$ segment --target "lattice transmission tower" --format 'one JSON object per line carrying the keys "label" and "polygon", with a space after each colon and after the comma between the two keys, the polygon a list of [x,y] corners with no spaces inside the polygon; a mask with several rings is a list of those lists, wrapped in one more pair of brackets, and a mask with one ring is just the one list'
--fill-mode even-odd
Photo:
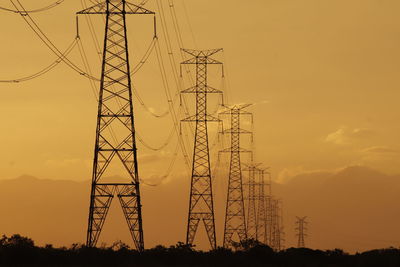
{"label": "lattice transmission tower", "polygon": [[246,221],[244,199],[243,185],[241,163],[241,153],[251,153],[250,150],[243,149],[240,145],[241,134],[252,134],[252,132],[241,128],[240,118],[244,115],[248,115],[252,116],[252,113],[243,110],[251,104],[247,104],[243,105],[235,105],[220,113],[220,115],[230,115],[231,128],[223,131],[224,134],[230,134],[231,142],[231,146],[219,152],[230,153],[230,161],[228,185],[225,220],[223,245],[226,249],[232,247],[233,242],[239,242],[247,239]]}
{"label": "lattice transmission tower", "polygon": [[[126,14],[155,14],[144,8],[129,3],[124,0],[107,0],[77,13],[78,14],[105,14],[106,19],[104,45],[98,105],[98,111],[94,159],[87,233],[87,246],[92,247],[97,243],[113,198],[117,196],[121,206],[135,246],[139,251],[144,249],[141,204],[135,133],[131,82],[126,23]],[[104,175],[111,167],[118,165],[125,173],[124,178],[110,179]]]}
{"label": "lattice transmission tower", "polygon": [[268,224],[267,209],[267,205],[266,207],[267,202],[266,187],[270,185],[269,184],[265,182],[265,169],[258,169],[258,179],[259,177],[258,184],[259,188],[258,192],[258,196],[257,219],[257,223],[256,225],[257,229],[256,234],[257,232],[257,240],[262,243],[267,244],[267,237],[268,235],[267,230]]}
{"label": "lattice transmission tower", "polygon": [[200,221],[204,223],[205,229],[212,249],[216,249],[216,236],[215,227],[214,206],[212,186],[212,181],[210,165],[209,146],[208,133],[207,126],[208,122],[217,122],[220,120],[207,113],[207,95],[211,93],[222,93],[222,91],[213,88],[208,85],[208,65],[221,65],[221,62],[210,57],[223,50],[222,49],[204,50],[199,50],[181,49],[186,53],[192,57],[180,64],[196,66],[196,85],[181,92],[195,94],[196,100],[196,114],[182,120],[184,122],[195,122],[195,135],[193,156],[191,182],[189,207],[186,244],[193,244]]}
{"label": "lattice transmission tower", "polygon": [[273,199],[272,192],[272,186],[271,173],[269,172],[264,172],[264,176],[266,173],[268,179],[266,183],[267,190],[265,193],[266,217],[265,234],[264,243],[269,246],[272,247],[272,242],[273,224],[272,203]]}
{"label": "lattice transmission tower", "polygon": [[307,235],[306,230],[307,232],[307,226],[308,222],[306,220],[307,217],[296,217],[296,228],[295,228],[297,232],[296,236],[298,237],[298,248],[304,248],[305,246],[305,238]]}
{"label": "lattice transmission tower", "polygon": [[258,236],[257,229],[258,231],[257,205],[259,197],[259,193],[257,189],[259,186],[257,179],[258,174],[259,176],[259,169],[260,163],[254,164],[256,163],[252,163],[247,166],[245,170],[248,171],[248,177],[246,185],[248,186],[246,201],[247,199],[247,226],[247,235],[248,239],[258,240],[257,239]]}
{"label": "lattice transmission tower", "polygon": [[271,236],[270,247],[276,251],[281,251],[284,247],[284,230],[283,225],[282,206],[282,201],[274,198],[271,198],[271,203],[270,201],[271,207]]}

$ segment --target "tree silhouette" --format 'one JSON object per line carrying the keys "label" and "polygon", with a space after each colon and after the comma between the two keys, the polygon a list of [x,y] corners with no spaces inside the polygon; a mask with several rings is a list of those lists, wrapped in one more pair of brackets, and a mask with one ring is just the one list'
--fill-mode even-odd
{"label": "tree silhouette", "polygon": [[197,251],[193,246],[180,242],[169,247],[159,245],[153,248],[140,252],[133,250],[126,244],[120,241],[116,241],[110,246],[104,246],[99,248],[87,247],[78,243],[73,244],[69,247],[56,248],[49,244],[42,247],[36,246],[32,239],[17,234],[10,237],[3,235],[0,239],[0,266],[69,266],[73,267],[86,266],[136,266],[140,267],[193,266],[204,267],[213,266],[224,267],[222,266],[237,267],[249,266],[256,267],[260,266],[275,267],[318,267],[322,266],[337,267],[396,267],[400,266],[400,250],[396,248],[378,249],[352,255],[347,253],[340,249],[329,250],[325,251],[306,248],[290,248],[276,253],[269,247],[255,240],[250,239],[236,244],[234,250],[219,247],[211,251]]}

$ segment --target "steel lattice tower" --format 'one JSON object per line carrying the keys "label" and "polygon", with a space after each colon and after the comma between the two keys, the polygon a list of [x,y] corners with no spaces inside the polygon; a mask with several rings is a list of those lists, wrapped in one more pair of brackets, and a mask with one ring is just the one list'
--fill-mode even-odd
{"label": "steel lattice tower", "polygon": [[195,122],[195,134],[192,169],[190,196],[186,244],[193,244],[200,221],[203,221],[212,250],[216,248],[216,239],[215,226],[214,207],[210,164],[209,147],[207,124],[210,121],[219,122],[218,118],[213,117],[207,113],[207,95],[210,93],[223,93],[220,91],[208,86],[207,76],[209,64],[222,64],[222,63],[210,57],[223,49],[205,50],[199,50],[181,49],[186,53],[193,57],[181,63],[182,64],[196,65],[196,85],[188,89],[182,91],[182,93],[193,93],[196,97],[196,114],[181,121],[187,122],[191,121]]}
{"label": "steel lattice tower", "polygon": [[224,135],[226,133],[230,134],[231,140],[231,144],[230,148],[225,149],[219,152],[225,152],[230,153],[230,163],[229,174],[228,189],[226,207],[224,233],[223,246],[226,248],[232,247],[232,242],[234,242],[235,234],[238,236],[238,241],[243,241],[247,239],[247,235],[243,191],[243,186],[240,154],[244,152],[251,153],[251,151],[244,149],[240,147],[240,138],[241,134],[252,134],[251,132],[240,128],[240,119],[241,115],[251,115],[253,114],[242,110],[251,105],[249,104],[245,105],[236,105],[230,108],[226,111],[220,113],[220,115],[227,114],[225,115],[230,115],[231,128],[223,131]]}
{"label": "steel lattice tower", "polygon": [[282,206],[282,205],[281,201],[277,199],[271,198],[271,224],[272,222],[271,229],[271,242],[270,247],[274,249],[275,251],[279,251],[284,248],[283,247],[284,236],[283,227]]}
{"label": "steel lattice tower", "polygon": [[258,237],[257,230],[258,230],[257,223],[258,225],[257,218],[257,206],[258,194],[257,189],[258,185],[256,177],[258,173],[258,166],[261,164],[257,164],[251,163],[246,169],[248,172],[248,180],[247,187],[248,185],[247,206],[247,235],[248,239],[252,239],[257,240],[257,235]]}
{"label": "steel lattice tower", "polygon": [[279,201],[275,199],[272,198],[270,203],[271,215],[271,240],[270,244],[271,248],[275,250],[279,250],[280,244],[280,236],[279,217],[279,210],[278,212],[279,205]]}
{"label": "steel lattice tower", "polygon": [[[124,0],[107,0],[76,14],[106,14],[106,20],[103,57],[98,104],[98,112],[94,160],[87,234],[87,246],[91,247],[96,246],[114,195],[118,197],[121,206],[136,248],[139,251],[144,249],[140,192],[135,135],[131,80],[130,71],[126,24],[126,14],[155,14],[141,7],[128,3]],[[103,175],[110,164],[118,164],[122,163],[121,167],[125,170],[127,180],[107,182]]]}
{"label": "steel lattice tower", "polygon": [[296,217],[297,219],[296,223],[297,227],[296,226],[298,241],[298,248],[304,248],[305,246],[305,237],[308,235],[306,234],[307,228],[307,223],[306,218],[308,217]]}
{"label": "steel lattice tower", "polygon": [[268,176],[268,182],[266,183],[267,187],[267,191],[265,196],[266,214],[265,235],[264,239],[264,243],[271,247],[272,241],[272,208],[271,210],[272,202],[272,193],[271,186],[272,188],[271,173],[266,171],[263,175],[266,173]]}
{"label": "steel lattice tower", "polygon": [[272,248],[273,247],[273,243],[272,239],[273,235],[273,217],[272,204],[273,200],[271,195],[270,194],[266,197],[267,215],[266,213],[267,218],[266,233],[266,239],[265,244],[266,244]]}
{"label": "steel lattice tower", "polygon": [[266,244],[267,236],[267,218],[266,201],[267,199],[265,194],[265,190],[266,184],[264,178],[265,170],[261,169],[258,169],[259,177],[258,185],[259,187],[258,203],[257,212],[257,226],[256,224],[257,229],[256,234],[257,232],[257,240]]}

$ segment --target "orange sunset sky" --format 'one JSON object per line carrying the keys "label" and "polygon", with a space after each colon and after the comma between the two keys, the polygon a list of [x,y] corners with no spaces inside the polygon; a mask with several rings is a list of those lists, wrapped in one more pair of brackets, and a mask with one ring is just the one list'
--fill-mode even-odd
{"label": "orange sunset sky", "polygon": [[[225,63],[225,79],[221,79],[221,70],[213,67],[210,72],[210,84],[224,90],[226,103],[254,103],[249,110],[254,113],[254,144],[243,138],[243,147],[254,147],[256,161],[271,167],[274,194],[283,199],[287,247],[295,246],[294,225],[295,216],[310,216],[308,246],[324,249],[339,247],[352,251],[392,246],[400,244],[400,210],[395,202],[400,189],[399,103],[400,95],[400,20],[398,16],[400,2],[396,0],[253,0],[249,1],[225,0],[170,0],[174,5],[185,47],[195,49],[224,48],[224,52],[215,57]],[[0,83],[1,144],[0,163],[1,220],[0,233],[19,233],[30,236],[40,244],[69,245],[74,242],[84,242],[85,235],[96,122],[97,104],[89,80],[60,63],[54,70],[36,79],[21,83]],[[172,170],[166,179],[168,165],[175,157],[177,140],[175,135],[163,149],[155,152],[138,142],[139,171],[142,179],[157,186],[142,185],[146,247],[150,247],[160,243],[168,245],[184,240],[190,178],[180,150]],[[0,46],[0,80],[16,79],[37,72],[53,62],[56,58],[28,27],[20,15],[0,10],[1,41]],[[75,13],[96,1],[66,0],[61,5],[45,12],[32,14],[39,26],[60,50],[64,51],[76,35]],[[169,110],[154,52],[133,79],[134,86],[147,106],[157,114]],[[136,129],[140,137],[153,147],[164,144],[173,126],[170,116],[154,119],[135,98]],[[130,16],[127,21],[132,66],[137,65],[151,42],[153,34],[153,17]],[[181,61],[171,16],[172,9],[165,0],[149,0],[145,7],[157,13],[157,28],[168,74],[173,73],[169,63],[159,16],[164,10],[177,64]],[[216,196],[219,244],[221,240],[228,157],[224,156],[216,171],[214,183]],[[80,36],[94,75],[100,76],[100,63],[85,18],[81,17],[79,22]],[[105,243],[118,239],[128,240],[124,223],[111,213],[102,238]],[[217,127],[210,127],[211,159],[214,168],[221,145],[216,142]],[[20,0],[27,10],[49,5],[53,0]],[[102,16],[93,16],[93,23],[101,46],[104,28]],[[68,57],[79,66],[84,66],[76,48]],[[185,128],[187,133],[186,145],[191,154],[192,147],[190,131]],[[173,93],[177,88],[171,74],[168,79]],[[13,8],[9,1],[1,1],[0,7]],[[247,119],[242,127],[252,129]],[[187,78],[182,81],[184,87],[190,86]],[[213,99],[211,111],[217,103],[213,95]],[[187,98],[188,103],[194,105],[193,98]],[[110,175],[119,176],[116,168]],[[179,98],[175,98],[177,108]]]}

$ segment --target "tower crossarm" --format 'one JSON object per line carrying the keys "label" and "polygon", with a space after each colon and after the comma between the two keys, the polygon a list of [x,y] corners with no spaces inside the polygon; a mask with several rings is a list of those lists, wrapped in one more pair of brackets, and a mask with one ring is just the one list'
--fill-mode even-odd
{"label": "tower crossarm", "polygon": [[235,148],[229,147],[231,148],[226,148],[218,152],[221,153],[230,153],[234,152],[243,153],[252,153],[252,151],[247,149],[241,148]]}
{"label": "tower crossarm", "polygon": [[230,115],[234,112],[240,115],[252,115],[252,113],[248,112],[240,111],[242,110],[238,110],[236,111],[223,111],[218,113],[218,114],[223,115]]}
{"label": "tower crossarm", "polygon": [[221,120],[211,115],[207,114],[204,118],[199,118],[194,115],[188,117],[181,120],[183,122],[194,122],[198,121],[207,122],[220,122]]}
{"label": "tower crossarm", "polygon": [[256,170],[263,164],[261,163],[250,163],[248,164],[244,163],[245,168],[243,170],[245,171]]}
{"label": "tower crossarm", "polygon": [[240,129],[231,128],[224,130],[219,133],[226,134],[252,134],[252,132],[244,129]]}
{"label": "tower crossarm", "polygon": [[[120,5],[122,5],[120,0],[109,0],[111,1],[102,2],[98,4],[78,12],[77,11],[78,16],[80,14],[122,14],[120,13],[127,14],[155,14],[155,12],[149,10],[137,5],[127,2],[125,2],[124,8],[119,8]],[[116,9],[111,9],[107,6],[107,2],[108,3],[114,7],[116,7]]]}
{"label": "tower crossarm", "polygon": [[[206,85],[202,92],[207,93],[223,93],[222,91],[214,88],[207,85],[207,87]],[[192,87],[181,91],[181,93],[198,93],[198,87],[196,86],[194,86]]]}
{"label": "tower crossarm", "polygon": [[194,57],[196,58],[192,58],[184,61],[180,64],[187,65],[192,65],[198,64],[199,60],[200,61],[205,64],[210,65],[222,65],[223,63],[217,60],[207,57]]}
{"label": "tower crossarm", "polygon": [[[218,48],[216,49],[202,50],[184,49],[180,49],[184,52],[190,55],[191,55],[196,58],[201,57],[206,58],[204,57],[209,57],[219,52],[223,51],[223,48]],[[221,62],[220,64],[222,64]]]}
{"label": "tower crossarm", "polygon": [[251,112],[245,111],[241,111],[244,109],[248,107],[254,105],[252,104],[237,104],[233,105],[229,105],[231,106],[225,105],[222,106],[225,108],[223,111],[219,112],[219,114],[224,114],[229,115],[233,112],[241,114],[252,114]]}

